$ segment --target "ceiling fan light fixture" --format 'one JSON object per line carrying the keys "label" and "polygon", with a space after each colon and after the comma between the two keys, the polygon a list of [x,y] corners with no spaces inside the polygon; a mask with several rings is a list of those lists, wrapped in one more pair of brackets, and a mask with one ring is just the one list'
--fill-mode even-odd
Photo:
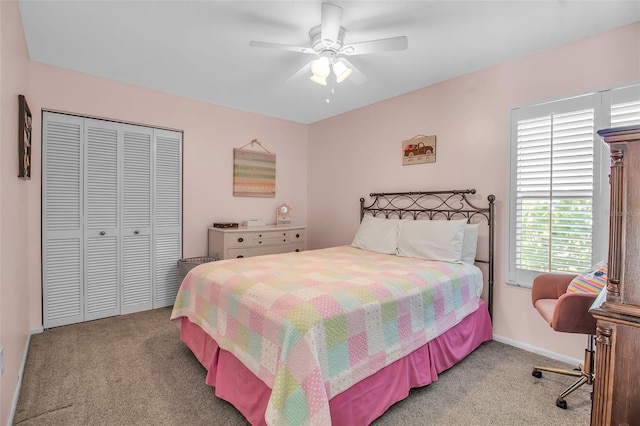
{"label": "ceiling fan light fixture", "polygon": [[311,81],[312,81],[318,84],[326,86],[327,84],[326,77],[321,77],[314,74],[310,77]]}
{"label": "ceiling fan light fixture", "polygon": [[337,84],[345,80],[352,73],[352,69],[348,67],[343,63],[338,61],[333,66],[333,71],[336,77]]}
{"label": "ceiling fan light fixture", "polygon": [[323,56],[318,59],[313,61],[311,64],[311,70],[314,76],[326,79],[329,75],[331,71],[328,57]]}

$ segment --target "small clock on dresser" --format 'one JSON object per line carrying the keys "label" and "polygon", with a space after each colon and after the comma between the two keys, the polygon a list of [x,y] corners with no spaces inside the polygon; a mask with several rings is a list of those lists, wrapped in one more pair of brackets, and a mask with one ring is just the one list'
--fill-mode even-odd
{"label": "small clock on dresser", "polygon": [[286,204],[282,204],[276,208],[276,225],[292,225],[292,218],[291,214],[292,210],[291,206]]}

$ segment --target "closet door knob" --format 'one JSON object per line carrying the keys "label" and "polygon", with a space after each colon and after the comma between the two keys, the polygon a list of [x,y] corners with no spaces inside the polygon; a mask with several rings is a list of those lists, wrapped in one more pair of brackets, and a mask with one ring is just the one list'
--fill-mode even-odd
{"label": "closet door knob", "polygon": [[140,231],[139,230],[135,230],[134,233],[135,235],[136,233],[136,235],[140,233]]}
{"label": "closet door knob", "polygon": [[105,231],[101,231],[99,234],[102,236],[106,234],[106,232]]}

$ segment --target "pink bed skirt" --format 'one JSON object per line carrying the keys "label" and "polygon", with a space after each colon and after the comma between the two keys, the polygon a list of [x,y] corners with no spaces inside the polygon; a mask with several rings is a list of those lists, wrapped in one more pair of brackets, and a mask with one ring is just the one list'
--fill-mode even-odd
{"label": "pink bed skirt", "polygon": [[[333,425],[368,425],[381,415],[393,404],[407,397],[410,389],[427,385],[438,379],[438,374],[451,367],[464,358],[484,342],[492,339],[491,321],[485,303],[481,301],[479,308],[450,330],[403,358],[391,364],[331,399],[330,408]],[[206,383],[215,387],[216,395],[234,405],[252,425],[266,425],[264,416],[271,389],[250,371],[228,351],[219,348],[216,342],[199,327],[186,318],[182,318],[180,337],[207,370]]]}

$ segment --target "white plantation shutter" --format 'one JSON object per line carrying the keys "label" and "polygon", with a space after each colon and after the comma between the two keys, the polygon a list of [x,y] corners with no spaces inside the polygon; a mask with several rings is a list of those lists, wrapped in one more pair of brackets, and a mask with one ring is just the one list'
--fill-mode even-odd
{"label": "white plantation shutter", "polygon": [[594,231],[604,220],[598,207],[603,191],[600,180],[603,176],[601,170],[609,160],[602,154],[596,132],[599,127],[597,120],[599,95],[593,94],[574,98],[512,110],[510,158],[510,195],[508,255],[508,283],[529,286],[534,277],[541,272],[557,272],[578,273],[586,270],[606,253],[599,235],[594,235]]}
{"label": "white plantation shutter", "polygon": [[593,206],[594,110],[588,109],[560,114],[553,114],[532,119],[518,121],[517,138],[516,227],[516,267],[539,272],[554,271],[579,272],[591,266]]}
{"label": "white plantation shutter", "polygon": [[534,277],[542,272],[583,272],[599,261],[606,260],[608,242],[609,208],[609,149],[596,134],[599,129],[640,124],[640,85],[634,85],[546,103],[513,109],[511,113],[509,154],[509,197],[507,255],[507,284],[530,287]]}
{"label": "white plantation shutter", "polygon": [[640,100],[612,105],[611,114],[611,127],[627,126],[640,124]]}
{"label": "white plantation shutter", "polygon": [[612,90],[610,94],[611,100],[611,123],[610,127],[615,127],[635,125],[640,125],[640,85]]}

